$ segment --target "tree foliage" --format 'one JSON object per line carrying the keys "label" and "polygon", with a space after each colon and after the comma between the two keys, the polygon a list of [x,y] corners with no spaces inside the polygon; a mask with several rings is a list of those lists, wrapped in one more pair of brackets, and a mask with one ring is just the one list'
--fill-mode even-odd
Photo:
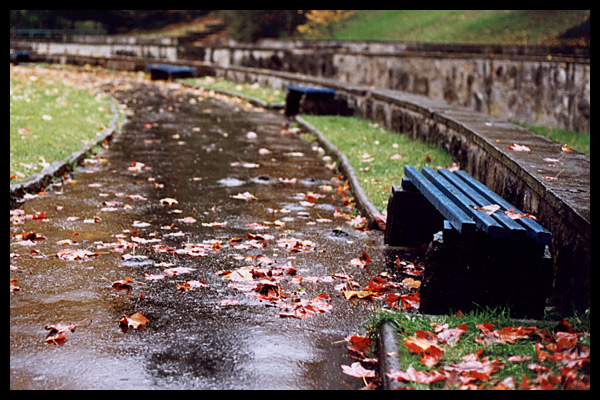
{"label": "tree foliage", "polygon": [[294,33],[296,26],[304,22],[306,19],[302,11],[294,10],[222,10],[221,14],[223,21],[227,26],[232,37],[237,40],[246,41],[255,41],[261,38],[275,38],[284,35],[290,35]]}
{"label": "tree foliage", "polygon": [[338,23],[351,17],[355,13],[350,10],[308,10],[305,14],[307,22],[296,27],[299,33],[311,35],[325,31],[331,36],[333,27],[333,26]]}
{"label": "tree foliage", "polygon": [[94,23],[95,27],[103,27],[110,33],[121,33],[136,29],[156,29],[168,24],[185,21],[207,14],[210,10],[10,10],[10,28],[43,29],[67,29],[78,28],[84,21]]}

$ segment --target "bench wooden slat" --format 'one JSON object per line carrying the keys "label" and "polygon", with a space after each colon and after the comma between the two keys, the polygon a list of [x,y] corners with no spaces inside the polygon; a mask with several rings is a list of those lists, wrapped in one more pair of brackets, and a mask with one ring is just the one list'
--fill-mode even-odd
{"label": "bench wooden slat", "polygon": [[[522,213],[520,211],[501,197],[489,189],[480,182],[473,178],[464,171],[460,170],[455,172],[460,178],[476,190],[480,194],[493,204],[498,204],[505,211],[512,208],[516,213]],[[517,221],[527,230],[527,236],[542,244],[549,244],[551,241],[552,234],[531,218],[522,218]]]}
{"label": "bench wooden slat", "polygon": [[415,186],[434,206],[446,219],[448,219],[454,228],[461,233],[471,233],[475,231],[476,227],[475,222],[450,199],[445,195],[420,172],[413,166],[405,166],[405,175]]}
{"label": "bench wooden slat", "polygon": [[146,68],[148,70],[154,70],[163,71],[169,73],[169,74],[185,72],[193,73],[194,69],[193,67],[189,67],[173,65],[163,64],[153,64],[151,65],[147,65]]}
{"label": "bench wooden slat", "polygon": [[[463,180],[449,170],[445,169],[439,169],[438,172],[440,174],[446,179],[459,189],[466,195],[472,199],[478,207],[483,207],[491,204],[489,201]],[[501,212],[496,212],[490,216],[507,228],[510,232],[511,237],[517,240],[521,240],[527,236],[526,229],[516,221],[510,218]]]}
{"label": "bench wooden slat", "polygon": [[288,86],[288,91],[292,91],[312,95],[317,95],[334,96],[336,93],[336,89],[316,87],[313,86],[299,85],[292,84]]}
{"label": "bench wooden slat", "polygon": [[425,177],[435,185],[447,196],[452,200],[468,215],[474,220],[477,227],[482,231],[488,233],[491,237],[496,238],[507,236],[510,232],[501,225],[493,218],[483,211],[474,208],[478,206],[473,200],[467,196],[451,183],[433,169],[428,167],[423,167],[421,172]]}

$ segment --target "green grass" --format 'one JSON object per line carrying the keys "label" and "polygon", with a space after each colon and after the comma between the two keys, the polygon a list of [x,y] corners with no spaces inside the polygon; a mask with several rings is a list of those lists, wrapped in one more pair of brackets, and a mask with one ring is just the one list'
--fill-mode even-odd
{"label": "green grass", "polygon": [[[590,13],[588,10],[418,10],[355,10],[355,16],[340,23],[334,30],[333,39],[344,40],[389,40],[421,42],[486,44],[484,43],[544,45],[556,43],[558,35],[570,28],[583,23]],[[324,36],[319,39],[330,39]]]}
{"label": "green grass", "polygon": [[[302,118],[319,130],[330,142],[346,155],[356,174],[366,194],[374,205],[381,210],[385,210],[392,185],[399,185],[405,165],[412,165],[420,169],[424,166],[437,167],[445,167],[452,164],[452,160],[449,154],[439,147],[411,139],[406,135],[399,134],[385,129],[370,121],[357,117],[325,116],[302,115]],[[399,161],[391,157],[396,155],[400,155]]]}
{"label": "green grass", "polygon": [[48,75],[40,76],[25,74],[14,75],[11,68],[10,87],[10,167],[11,183],[18,183],[33,173],[42,171],[44,161],[48,163],[63,160],[73,152],[79,150],[99,132],[107,127],[112,118],[109,98],[53,80]]}
{"label": "green grass", "polygon": [[[498,372],[490,375],[491,379],[487,381],[476,381],[477,385],[482,385],[488,389],[509,377],[514,377],[517,388],[525,375],[530,382],[538,377],[538,372],[531,370],[527,365],[534,363],[549,368],[548,373],[561,377],[561,367],[565,366],[559,362],[554,362],[548,359],[539,362],[535,347],[537,343],[548,344],[539,335],[531,334],[526,338],[517,339],[514,343],[490,343],[484,344],[474,341],[482,334],[476,324],[485,323],[494,323],[493,330],[499,331],[506,327],[536,327],[538,333],[545,329],[546,339],[555,340],[553,329],[557,322],[548,321],[524,322],[511,319],[509,311],[502,309],[481,309],[465,314],[453,314],[434,316],[424,316],[402,312],[376,311],[366,325],[370,335],[375,335],[374,328],[384,321],[392,322],[397,328],[399,349],[398,354],[404,371],[411,365],[418,371],[442,371],[444,366],[464,362],[463,357],[483,349],[479,361],[487,357],[491,360],[499,360],[504,364]],[[438,345],[445,351],[437,365],[426,367],[420,360],[418,354],[404,346],[406,337],[415,336],[417,330],[435,332],[431,322],[447,323],[451,329],[465,323],[468,327],[455,345],[443,344]],[[589,312],[584,315],[566,319],[575,332],[581,333],[578,344],[590,348],[590,325]],[[424,389],[445,389],[445,381],[429,384],[407,383],[407,388]],[[526,362],[512,362],[507,358],[517,355],[531,358]],[[577,376],[582,377],[587,371],[579,370]]]}
{"label": "green grass", "polygon": [[281,90],[268,88],[260,85],[257,83],[241,83],[208,76],[207,77],[197,78],[187,78],[182,81],[195,86],[199,86],[208,89],[224,90],[242,95],[260,99],[270,103],[281,103],[285,102],[286,92]]}

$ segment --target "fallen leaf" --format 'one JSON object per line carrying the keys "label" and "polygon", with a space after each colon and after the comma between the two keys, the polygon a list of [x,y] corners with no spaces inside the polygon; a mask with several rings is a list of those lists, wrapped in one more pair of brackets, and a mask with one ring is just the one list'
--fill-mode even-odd
{"label": "fallen leaf", "polygon": [[533,215],[529,213],[519,213],[514,210],[515,209],[509,208],[508,210],[504,211],[504,214],[508,216],[510,218],[514,220],[516,220],[522,218],[530,218],[536,220],[538,219]]}
{"label": "fallen leaf", "polygon": [[257,198],[255,196],[248,192],[243,192],[245,193],[239,193],[235,195],[230,195],[231,198],[244,200],[246,201],[257,200]]}
{"label": "fallen leaf", "polygon": [[470,376],[483,381],[490,380],[490,375],[501,369],[504,365],[503,361],[495,360],[490,360],[487,356],[481,360],[470,360],[444,366],[444,372],[456,372]]}
{"label": "fallen leaf", "polygon": [[438,339],[436,334],[428,331],[416,330],[415,332],[415,336],[410,336],[406,338],[405,337],[404,346],[410,349],[414,352],[419,352],[427,349],[432,346],[437,346]]}
{"label": "fallen leaf", "polygon": [[202,280],[191,280],[193,281],[188,281],[183,283],[179,283],[176,285],[176,289],[185,291],[200,287],[207,287],[206,282]]}
{"label": "fallen leaf", "polygon": [[372,263],[372,260],[370,259],[368,254],[364,251],[363,251],[361,255],[359,257],[352,259],[349,261],[349,265],[357,266],[361,268],[363,268],[368,264]]}
{"label": "fallen leaf", "polygon": [[349,343],[348,350],[353,354],[358,357],[363,358],[370,352],[371,348],[371,342],[372,342],[371,338],[365,336],[353,335],[349,335],[344,339]]}
{"label": "fallen leaf", "polygon": [[167,276],[171,276],[180,275],[186,273],[188,273],[194,270],[194,268],[184,267],[177,267],[173,268],[168,268],[163,271],[163,273]]}
{"label": "fallen leaf", "polygon": [[16,239],[21,240],[28,240],[33,242],[47,239],[42,235],[38,234],[34,232],[22,232],[22,233],[10,235]]}
{"label": "fallen leaf", "polygon": [[453,345],[457,343],[460,339],[461,335],[468,329],[468,325],[462,324],[454,328],[450,329],[449,327],[444,328],[444,329],[437,333],[437,337],[440,343],[445,344]]}
{"label": "fallen leaf", "polygon": [[260,166],[260,165],[256,163],[246,162],[233,162],[229,165],[233,167],[238,167],[240,166],[246,168],[259,168]]}
{"label": "fallen leaf", "polygon": [[408,277],[402,280],[402,284],[408,288],[413,289],[419,289],[421,285],[421,281],[415,280],[412,278]]}
{"label": "fallen leaf", "polygon": [[352,290],[350,291],[344,291],[343,293],[347,300],[349,300],[354,297],[359,298],[357,299],[362,299],[379,295],[379,293],[377,292],[365,290],[356,291]]}
{"label": "fallen leaf", "polygon": [[491,204],[489,205],[488,205],[480,207],[471,206],[472,208],[486,212],[486,214],[491,215],[497,211],[501,209],[501,208],[499,205],[495,204]]}
{"label": "fallen leaf", "polygon": [[20,290],[21,288],[18,286],[16,284],[18,280],[16,279],[10,279],[10,292],[15,292]]}
{"label": "fallen leaf", "polygon": [[192,224],[196,222],[197,220],[194,218],[190,216],[187,217],[178,219],[176,220],[185,223]]}
{"label": "fallen leaf", "polygon": [[393,369],[385,374],[391,379],[401,381],[411,381],[419,383],[428,384],[446,379],[444,375],[434,370],[430,374],[426,372],[417,371],[410,365],[406,371],[396,370]]}
{"label": "fallen leaf", "polygon": [[227,221],[223,221],[225,222],[216,222],[206,223],[202,223],[202,226],[209,227],[223,227],[227,225]]}
{"label": "fallen leaf", "polygon": [[160,199],[160,203],[164,205],[171,205],[178,204],[178,202],[176,199],[170,198],[162,198],[164,199]]}
{"label": "fallen leaf", "polygon": [[402,308],[405,309],[419,308],[420,304],[420,296],[419,292],[413,293],[415,294],[401,295],[400,297],[402,304]]}
{"label": "fallen leaf", "polygon": [[118,321],[122,328],[130,328],[139,329],[146,327],[144,325],[150,321],[140,313],[138,312],[130,316],[125,315],[122,319]]}
{"label": "fallen leaf", "polygon": [[123,280],[120,280],[113,282],[111,286],[114,288],[121,288],[126,286],[133,281],[133,279],[130,275]]}
{"label": "fallen leaf", "polygon": [[74,332],[76,327],[76,326],[72,324],[67,324],[60,323],[52,325],[46,325],[45,329],[50,331],[46,339],[46,343],[53,343],[57,344],[65,340],[66,336],[69,331]]}
{"label": "fallen leaf", "polygon": [[524,145],[520,145],[515,143],[513,144],[508,146],[508,149],[513,151],[522,152],[530,152],[531,150],[530,148]]}
{"label": "fallen leaf", "polygon": [[62,260],[68,261],[79,260],[84,260],[93,257],[97,257],[99,253],[92,252],[87,250],[71,249],[63,249],[65,250],[60,250],[56,253],[56,257]]}
{"label": "fallen leaf", "polygon": [[369,230],[366,226],[366,218],[359,215],[357,215],[349,221],[347,221],[348,224],[352,226],[355,230]]}
{"label": "fallen leaf", "polygon": [[131,162],[131,166],[127,167],[127,170],[130,171],[134,172],[138,172],[142,171],[142,170],[145,165],[144,163],[133,161],[135,162]]}
{"label": "fallen leaf", "polygon": [[352,376],[358,378],[373,378],[377,375],[374,370],[370,370],[363,367],[358,361],[351,364],[351,366],[341,365],[342,371],[347,375]]}

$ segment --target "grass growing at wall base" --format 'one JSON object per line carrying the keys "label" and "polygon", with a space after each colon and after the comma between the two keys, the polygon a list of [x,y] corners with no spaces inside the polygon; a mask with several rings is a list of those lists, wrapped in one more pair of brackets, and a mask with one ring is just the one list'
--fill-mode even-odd
{"label": "grass growing at wall base", "polygon": [[31,73],[20,73],[14,76],[11,68],[10,87],[10,166],[11,184],[21,182],[33,173],[40,172],[47,163],[63,160],[73,152],[80,150],[84,145],[107,127],[113,116],[111,110],[111,101],[108,97],[94,94],[84,90],[52,80],[49,76],[40,77]]}
{"label": "grass growing at wall base", "polygon": [[377,124],[359,117],[326,116],[302,115],[302,118],[319,130],[323,135],[347,157],[371,202],[380,210],[385,210],[391,190],[391,186],[400,184],[405,165],[413,165],[420,170],[423,166],[438,167],[446,167],[452,164],[452,158],[440,147],[430,145],[420,141],[414,140],[405,135],[390,131],[381,127]]}

